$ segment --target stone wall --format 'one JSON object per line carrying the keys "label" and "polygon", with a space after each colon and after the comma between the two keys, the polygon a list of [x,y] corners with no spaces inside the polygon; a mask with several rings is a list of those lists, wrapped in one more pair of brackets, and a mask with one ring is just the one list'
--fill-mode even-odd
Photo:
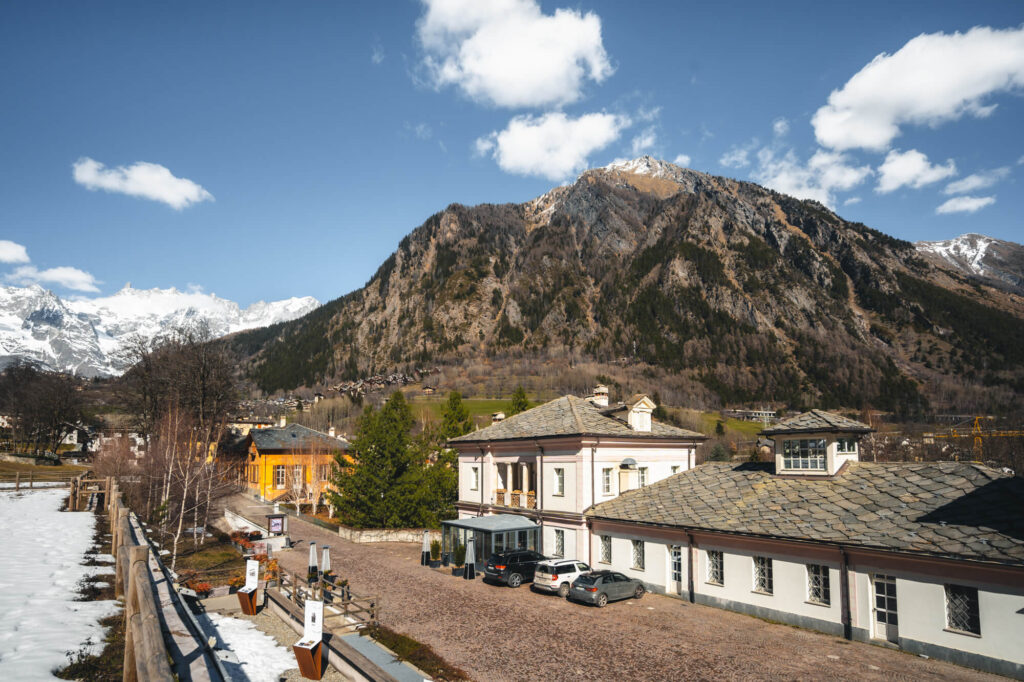
{"label": "stone wall", "polygon": [[[341,538],[357,543],[404,542],[410,542],[421,543],[423,538],[423,529],[355,529],[342,526],[338,531]],[[429,532],[429,539],[441,541],[441,534],[439,530],[433,530]]]}

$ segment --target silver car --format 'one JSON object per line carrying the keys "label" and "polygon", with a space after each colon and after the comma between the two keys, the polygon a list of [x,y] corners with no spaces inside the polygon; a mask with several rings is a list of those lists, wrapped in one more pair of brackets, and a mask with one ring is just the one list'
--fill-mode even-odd
{"label": "silver car", "polygon": [[568,559],[552,559],[537,563],[532,586],[536,589],[555,593],[564,598],[569,594],[571,584],[580,576],[590,573],[591,569],[586,563],[580,561]]}
{"label": "silver car", "polygon": [[631,598],[638,599],[642,597],[646,591],[646,587],[642,581],[628,577],[621,573],[606,570],[592,572],[582,576],[573,582],[568,595],[568,600],[604,607],[612,600]]}

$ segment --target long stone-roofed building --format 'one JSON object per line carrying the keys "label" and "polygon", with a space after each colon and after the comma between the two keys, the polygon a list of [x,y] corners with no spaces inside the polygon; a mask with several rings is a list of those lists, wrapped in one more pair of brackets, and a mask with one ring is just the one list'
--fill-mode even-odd
{"label": "long stone-roofed building", "polygon": [[670,595],[861,640],[892,644],[911,651],[1011,676],[1024,677],[1024,519],[1024,479],[973,462],[860,463],[857,440],[870,426],[816,409],[761,432],[775,440],[774,463],[708,463],[594,506],[586,512],[595,552],[591,565],[621,570]]}

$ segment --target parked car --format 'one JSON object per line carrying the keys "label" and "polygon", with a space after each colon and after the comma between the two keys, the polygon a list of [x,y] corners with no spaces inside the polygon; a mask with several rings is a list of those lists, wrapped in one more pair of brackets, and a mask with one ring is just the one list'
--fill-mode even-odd
{"label": "parked car", "polygon": [[557,592],[560,597],[566,597],[574,580],[580,576],[590,572],[590,568],[585,562],[569,559],[550,559],[537,564],[533,581],[533,588],[550,592]]}
{"label": "parked car", "polygon": [[642,581],[627,576],[618,572],[604,570],[582,575],[574,581],[568,595],[568,599],[579,602],[593,604],[599,607],[605,607],[609,601],[630,598],[640,599],[646,591],[646,587]]}
{"label": "parked car", "polygon": [[486,565],[483,576],[484,581],[494,581],[503,583],[513,588],[518,587],[525,581],[532,581],[538,562],[546,560],[545,556],[533,550],[512,550],[491,556]]}

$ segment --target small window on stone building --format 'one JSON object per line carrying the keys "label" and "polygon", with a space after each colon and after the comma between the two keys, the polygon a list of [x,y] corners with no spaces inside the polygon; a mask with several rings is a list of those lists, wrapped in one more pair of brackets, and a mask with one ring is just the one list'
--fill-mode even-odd
{"label": "small window on stone building", "polygon": [[612,555],[611,536],[604,535],[600,537],[600,562],[603,563],[610,564],[612,559]]}
{"label": "small window on stone building", "polygon": [[980,621],[978,595],[978,589],[959,585],[945,585],[947,624],[948,629],[973,634],[980,635]]}
{"label": "small window on stone building", "polygon": [[707,582],[716,585],[724,585],[724,559],[722,551],[714,550],[707,550]]}
{"label": "small window on stone building", "polygon": [[808,600],[811,602],[824,605],[830,605],[829,569],[826,565],[808,564],[807,567],[808,591]]}

